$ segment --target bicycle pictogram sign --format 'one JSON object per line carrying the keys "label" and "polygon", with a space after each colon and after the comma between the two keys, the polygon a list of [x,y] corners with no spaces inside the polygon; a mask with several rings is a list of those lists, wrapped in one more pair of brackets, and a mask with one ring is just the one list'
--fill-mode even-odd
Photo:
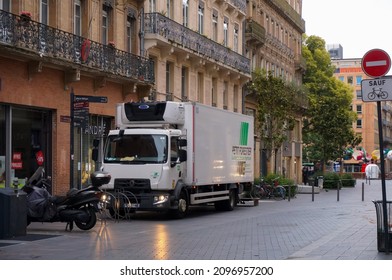
{"label": "bicycle pictogram sign", "polygon": [[369,92],[368,95],[369,100],[374,100],[377,96],[377,99],[387,99],[388,97],[388,92],[382,90],[382,88],[373,88],[372,92]]}
{"label": "bicycle pictogram sign", "polygon": [[392,99],[392,76],[384,76],[386,77],[375,79],[363,79],[361,82],[361,89],[362,99],[364,102],[385,101],[391,101]]}

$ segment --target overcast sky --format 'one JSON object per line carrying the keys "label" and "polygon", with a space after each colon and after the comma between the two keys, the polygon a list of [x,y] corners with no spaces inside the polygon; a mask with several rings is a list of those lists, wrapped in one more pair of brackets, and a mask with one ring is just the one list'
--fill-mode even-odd
{"label": "overcast sky", "polygon": [[386,51],[392,58],[392,0],[303,0],[302,16],[305,21],[306,31],[306,36],[315,35],[324,39],[327,44],[340,44],[343,48],[343,58],[362,58],[365,53],[371,49],[378,48]]}

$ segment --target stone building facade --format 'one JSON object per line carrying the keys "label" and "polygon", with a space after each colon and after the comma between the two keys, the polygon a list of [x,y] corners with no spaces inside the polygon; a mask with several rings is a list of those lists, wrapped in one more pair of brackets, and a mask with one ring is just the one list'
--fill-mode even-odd
{"label": "stone building facade", "polygon": [[[100,149],[106,132],[114,126],[115,104],[121,102],[144,100],[157,100],[194,101],[240,113],[255,114],[255,102],[246,91],[246,84],[251,81],[252,68],[263,67],[290,81],[301,84],[301,36],[304,31],[304,23],[300,16],[302,0],[250,0],[144,0],[34,0],[28,1],[0,0],[0,175],[5,175],[0,184],[10,186],[12,178],[19,178],[20,185],[39,165],[43,165],[48,176],[52,177],[54,194],[63,194],[71,187],[88,185],[88,175],[99,167],[100,163],[91,161],[91,150],[94,139],[100,140]],[[301,157],[299,144],[301,120],[299,115],[298,126],[279,156],[280,166],[287,168],[287,175],[295,178]],[[248,28],[255,21],[262,35],[251,34]],[[258,156],[255,163],[256,177],[264,163]],[[262,156],[260,140],[255,147],[256,154]]]}

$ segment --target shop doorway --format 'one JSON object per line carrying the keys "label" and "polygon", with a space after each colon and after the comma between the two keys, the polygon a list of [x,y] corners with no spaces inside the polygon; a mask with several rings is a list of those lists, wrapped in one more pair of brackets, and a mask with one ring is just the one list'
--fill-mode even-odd
{"label": "shop doorway", "polygon": [[99,140],[99,154],[102,155],[103,145],[113,122],[113,117],[108,117],[96,115],[90,115],[88,124],[84,128],[78,127],[74,127],[74,151],[73,182],[73,187],[78,189],[86,187],[91,184],[90,175],[101,167],[101,158],[96,162],[92,160],[92,156],[93,140]]}

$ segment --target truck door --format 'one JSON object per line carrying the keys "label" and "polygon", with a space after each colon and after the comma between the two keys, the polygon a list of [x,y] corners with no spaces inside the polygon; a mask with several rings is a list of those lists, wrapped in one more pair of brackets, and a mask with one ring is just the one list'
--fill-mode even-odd
{"label": "truck door", "polygon": [[170,149],[169,153],[170,167],[171,167],[170,172],[170,176],[175,183],[182,177],[182,173],[183,167],[182,169],[182,164],[179,160],[179,154],[178,137],[176,136],[170,138]]}

